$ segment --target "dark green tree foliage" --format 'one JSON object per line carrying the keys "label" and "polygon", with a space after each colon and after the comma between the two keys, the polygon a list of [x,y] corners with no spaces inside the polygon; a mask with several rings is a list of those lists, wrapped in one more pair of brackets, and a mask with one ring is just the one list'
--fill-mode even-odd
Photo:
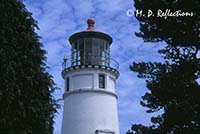
{"label": "dark green tree foliage", "polygon": [[[175,46],[191,46],[196,45],[200,43],[200,35],[199,37],[200,28],[199,30],[200,25],[199,20],[200,22],[200,1],[198,0],[151,0],[151,3],[147,0],[134,0],[135,4],[135,8],[139,10],[143,10],[143,13],[147,14],[148,10],[152,10],[155,16],[147,17],[140,17],[138,16],[137,18],[140,24],[140,32],[135,34],[139,37],[141,37],[146,41],[152,42],[165,41],[167,44]],[[190,16],[180,17],[167,17],[167,19],[157,17],[157,12],[160,8],[164,13],[166,9],[170,9],[172,13],[173,12],[180,10],[182,11],[180,12],[193,12],[195,16],[189,17]]]}
{"label": "dark green tree foliage", "polygon": [[163,64],[159,63],[143,63],[145,62],[138,63],[134,63],[130,70],[140,73],[137,75],[141,78],[147,79],[147,87],[151,92],[145,94],[142,98],[141,105],[142,105],[148,108],[147,112],[150,113],[158,111],[162,109],[164,112],[163,114],[156,117],[152,117],[151,121],[155,124],[151,127],[155,130],[154,133],[164,134],[171,133],[177,134],[178,133],[185,134],[192,133],[196,133],[200,131],[200,126],[199,128],[200,122],[200,87],[196,80],[199,76],[199,72],[200,64],[199,59],[194,59],[188,55],[188,60],[184,59],[171,64],[167,61]]}
{"label": "dark green tree foliage", "polygon": [[0,134],[53,134],[53,119],[55,115],[58,106],[56,101],[51,94],[58,88],[56,88],[51,76],[46,70],[46,63],[45,65],[46,58],[44,55],[45,51],[41,49],[42,45],[39,41],[39,37],[33,29],[38,28],[36,22],[32,17],[30,12],[28,12],[24,5],[21,1],[17,0],[0,0]]}
{"label": "dark green tree foliage", "polygon": [[132,131],[128,130],[129,131],[125,134],[154,134],[154,129],[153,131],[152,127],[147,127],[140,124],[134,124],[133,126],[132,124],[132,129],[131,127]]}
{"label": "dark green tree foliage", "polygon": [[144,134],[148,133],[157,134],[196,134],[200,132],[200,86],[197,81],[200,77],[200,59],[198,55],[200,43],[200,1],[196,0],[153,0],[150,2],[147,0],[135,0],[135,8],[141,10],[146,11],[149,9],[155,12],[159,9],[165,10],[166,9],[171,9],[172,11],[179,10],[190,12],[191,11],[195,12],[194,17],[168,17],[167,19],[154,17],[137,17],[140,24],[140,32],[135,34],[146,41],[151,42],[165,41],[168,45],[163,49],[158,52],[164,57],[165,61],[164,63],[148,62],[133,63],[130,67],[131,71],[138,72],[138,77],[141,78],[146,79],[147,87],[150,90],[142,98],[141,105],[148,108],[147,112],[150,113],[162,110],[163,114],[151,118],[153,125],[148,127],[140,124],[134,124],[131,130],[126,133],[133,134]]}

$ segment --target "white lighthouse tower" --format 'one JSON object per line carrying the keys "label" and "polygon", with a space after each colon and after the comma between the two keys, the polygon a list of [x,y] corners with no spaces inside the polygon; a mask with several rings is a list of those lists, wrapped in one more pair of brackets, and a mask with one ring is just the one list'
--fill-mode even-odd
{"label": "white lighthouse tower", "polygon": [[64,108],[62,128],[62,134],[119,134],[118,116],[117,107],[117,96],[115,90],[115,82],[119,75],[118,68],[118,63],[110,58],[110,46],[112,42],[112,38],[107,34],[94,30],[94,23],[95,23],[93,19],[87,19],[88,27],[86,31],[79,32],[72,35],[69,39],[71,46],[71,57],[70,64],[66,65],[67,59],[64,60],[62,75],[65,81],[65,92],[63,96],[64,102]]}

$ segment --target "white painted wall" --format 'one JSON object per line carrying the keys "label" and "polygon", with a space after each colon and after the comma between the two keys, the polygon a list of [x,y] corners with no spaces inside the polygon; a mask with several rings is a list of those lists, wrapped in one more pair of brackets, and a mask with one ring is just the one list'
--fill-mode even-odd
{"label": "white painted wall", "polygon": [[108,81],[107,85],[108,83],[108,88],[110,91],[115,92],[115,79],[112,77],[108,76]]}
{"label": "white painted wall", "polygon": [[71,79],[72,77],[72,80],[73,90],[82,89],[90,89],[94,87],[93,84],[94,84],[93,80],[94,82],[94,76],[91,72],[90,74],[82,74],[72,75]]}
{"label": "white painted wall", "polygon": [[117,105],[116,97],[110,94],[108,94],[100,92],[91,92],[87,91],[89,92],[79,92],[73,93],[65,97],[64,114],[63,119],[62,134],[94,134],[97,129],[103,130],[107,129],[115,132],[115,134],[119,134],[118,122]]}
{"label": "white painted wall", "polygon": [[[98,130],[104,130],[108,131],[115,132],[115,134],[119,134],[118,116],[117,107],[117,97],[115,93],[115,84],[116,78],[113,73],[109,71],[90,68],[86,69],[75,70],[66,74],[65,79],[68,78],[70,79],[70,90],[64,94],[64,109],[62,129],[62,134],[96,134],[95,131]],[[99,83],[98,75],[103,73],[106,77],[106,85],[105,89],[99,88]]]}
{"label": "white painted wall", "polygon": [[106,71],[95,69],[83,69],[80,71],[81,70],[71,72],[66,75],[65,78],[66,80],[67,76],[70,80],[70,87],[69,91],[79,90],[82,89],[82,90],[87,89],[99,89],[99,82],[98,75],[100,74],[104,74],[106,77],[106,84],[105,89],[102,90],[107,90],[112,92],[115,93],[115,81],[116,79],[114,75],[113,74]]}

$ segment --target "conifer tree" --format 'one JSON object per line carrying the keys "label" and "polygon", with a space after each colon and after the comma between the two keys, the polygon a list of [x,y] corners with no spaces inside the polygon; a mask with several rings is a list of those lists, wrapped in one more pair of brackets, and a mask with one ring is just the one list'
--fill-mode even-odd
{"label": "conifer tree", "polygon": [[[147,0],[134,0],[136,10],[142,10],[144,14],[151,10],[155,13],[155,17],[136,17],[140,24],[140,32],[136,33],[137,36],[143,38],[147,42],[157,42],[162,41],[166,43],[166,47],[158,52],[164,57],[165,63],[149,62],[140,62],[138,63],[134,62],[130,67],[131,70],[138,73],[138,77],[141,78],[146,79],[147,87],[150,90],[142,98],[141,105],[148,108],[147,113],[152,113],[161,110],[164,112],[156,117],[152,117],[151,120],[153,124],[152,126],[144,126],[140,124],[133,124],[132,129],[127,132],[129,134],[182,134],[199,133],[200,129],[200,86],[197,80],[200,78],[200,59],[198,55],[200,44],[200,1],[196,0],[153,0],[150,2]],[[181,10],[181,12],[193,12],[194,16],[178,16],[163,18],[158,17],[156,14],[158,10],[167,11],[165,10],[170,9],[172,13]]]}
{"label": "conifer tree", "polygon": [[24,4],[19,0],[1,0],[0,3],[0,134],[53,134],[53,119],[57,110],[58,105],[52,94],[57,88],[51,76],[47,71],[45,52],[42,48],[42,45],[39,40],[40,38],[35,31],[38,27],[36,21],[32,17],[31,13],[27,11]]}

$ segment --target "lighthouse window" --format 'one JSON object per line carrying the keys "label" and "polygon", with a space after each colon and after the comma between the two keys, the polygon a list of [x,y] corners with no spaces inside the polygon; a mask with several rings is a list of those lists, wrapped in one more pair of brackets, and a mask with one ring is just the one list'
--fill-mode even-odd
{"label": "lighthouse window", "polygon": [[69,78],[67,78],[66,81],[66,90],[68,93],[69,89]]}
{"label": "lighthouse window", "polygon": [[93,64],[93,60],[91,59],[93,59],[92,46],[92,39],[91,38],[87,38],[86,37],[85,42],[84,46],[85,44],[85,50],[84,51],[85,55],[84,53],[85,59],[85,65],[89,65]]}
{"label": "lighthouse window", "polygon": [[99,88],[105,88],[105,75],[100,74],[99,77]]}

